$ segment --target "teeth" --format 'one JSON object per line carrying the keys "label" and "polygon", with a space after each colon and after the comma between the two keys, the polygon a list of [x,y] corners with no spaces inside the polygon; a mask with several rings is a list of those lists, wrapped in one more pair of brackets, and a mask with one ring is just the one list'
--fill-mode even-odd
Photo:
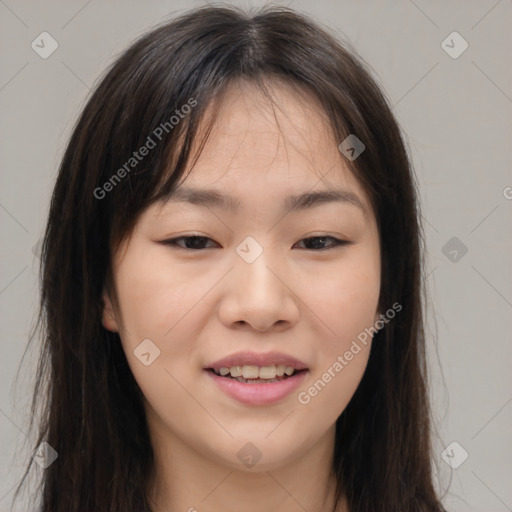
{"label": "teeth", "polygon": [[257,379],[259,376],[259,370],[258,366],[246,365],[245,364],[242,368],[242,374],[245,379]]}
{"label": "teeth", "polygon": [[234,366],[230,367],[229,371],[232,377],[236,378],[242,376],[242,367],[240,366]]}
{"label": "teeth", "polygon": [[277,381],[276,377],[292,376],[295,371],[294,367],[282,365],[274,365],[259,367],[255,365],[236,365],[238,366],[226,367],[222,367],[218,370],[214,370],[218,375],[231,377],[240,381],[241,382],[246,382],[247,380],[260,379],[272,382]]}
{"label": "teeth", "polygon": [[275,364],[274,366],[268,366],[260,367],[259,370],[259,378],[262,379],[273,379],[276,377],[277,371]]}

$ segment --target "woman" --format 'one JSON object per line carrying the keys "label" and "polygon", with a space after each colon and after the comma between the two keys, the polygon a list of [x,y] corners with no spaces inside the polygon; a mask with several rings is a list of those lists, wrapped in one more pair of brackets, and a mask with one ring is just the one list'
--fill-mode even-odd
{"label": "woman", "polygon": [[42,252],[41,326],[44,334],[33,412],[44,403],[36,447],[45,461],[40,493],[40,511],[200,511],[235,510],[388,512],[443,511],[431,478],[431,434],[422,310],[420,221],[412,171],[399,129],[384,96],[360,60],[313,21],[287,8],[267,8],[251,16],[235,8],[204,6],[148,32],[117,59],[94,91],[77,123],[65,152],[53,195]]}

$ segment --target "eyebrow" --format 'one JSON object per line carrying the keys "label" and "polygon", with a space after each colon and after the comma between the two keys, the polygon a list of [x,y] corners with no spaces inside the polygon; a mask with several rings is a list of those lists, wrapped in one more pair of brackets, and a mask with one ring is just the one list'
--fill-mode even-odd
{"label": "eyebrow", "polygon": [[[296,195],[291,195],[286,197],[283,202],[282,209],[286,211],[300,211],[316,207],[325,204],[338,202],[352,205],[358,207],[366,215],[368,211],[358,196],[352,192],[341,189],[327,189],[318,191],[310,191]],[[220,192],[212,189],[201,189],[180,186],[165,198],[165,202],[185,202],[200,206],[217,208],[229,211],[236,214],[240,208],[240,201],[232,196]]]}

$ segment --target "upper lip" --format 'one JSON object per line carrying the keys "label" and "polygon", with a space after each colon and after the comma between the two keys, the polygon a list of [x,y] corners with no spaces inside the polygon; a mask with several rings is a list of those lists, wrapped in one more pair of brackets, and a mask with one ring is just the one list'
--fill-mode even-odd
{"label": "upper lip", "polygon": [[252,365],[261,367],[265,366],[280,365],[284,365],[288,367],[292,367],[297,370],[307,369],[307,365],[301,361],[289,355],[278,352],[259,353],[253,352],[237,352],[215,361],[204,368],[218,370],[223,367],[229,368],[233,366],[237,366]]}

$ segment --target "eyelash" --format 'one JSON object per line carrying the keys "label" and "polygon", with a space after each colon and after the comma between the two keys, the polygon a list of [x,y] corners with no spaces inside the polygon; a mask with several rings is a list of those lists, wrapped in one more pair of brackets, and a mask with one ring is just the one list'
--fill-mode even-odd
{"label": "eyelash", "polygon": [[[161,243],[172,246],[189,251],[200,251],[208,248],[194,249],[188,248],[177,244],[177,241],[182,240],[201,239],[214,241],[208,237],[197,235],[190,236],[182,236],[172,239],[166,240]],[[329,247],[324,248],[320,249],[304,249],[307,250],[311,250],[317,252],[322,252],[336,247],[350,244],[351,242],[345,240],[341,240],[331,236],[316,236],[312,237],[309,237],[301,240],[301,242],[305,240],[328,239],[332,240],[334,243]]]}

